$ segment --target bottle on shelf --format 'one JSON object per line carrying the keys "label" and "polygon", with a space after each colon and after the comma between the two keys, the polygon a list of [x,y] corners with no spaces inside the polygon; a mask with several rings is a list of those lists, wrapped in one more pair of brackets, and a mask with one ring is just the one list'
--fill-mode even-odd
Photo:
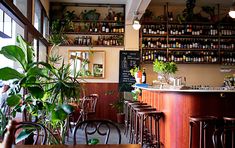
{"label": "bottle on shelf", "polygon": [[147,79],[146,75],[145,68],[143,69],[142,78],[142,83],[145,84],[146,84],[146,79]]}

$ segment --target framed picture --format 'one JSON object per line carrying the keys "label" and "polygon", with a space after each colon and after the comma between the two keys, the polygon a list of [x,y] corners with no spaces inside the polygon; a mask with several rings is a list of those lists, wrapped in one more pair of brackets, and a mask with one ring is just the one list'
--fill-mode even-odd
{"label": "framed picture", "polygon": [[102,77],[103,75],[103,64],[93,64],[93,73],[94,77]]}

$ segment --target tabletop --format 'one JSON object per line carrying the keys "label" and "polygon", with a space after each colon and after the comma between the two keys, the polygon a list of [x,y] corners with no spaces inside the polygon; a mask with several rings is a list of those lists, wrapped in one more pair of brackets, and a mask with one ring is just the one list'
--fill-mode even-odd
{"label": "tabletop", "polygon": [[[141,145],[135,144],[106,144],[90,145],[82,145],[78,144],[80,145],[14,145],[13,148],[141,148]],[[2,144],[0,144],[0,147],[2,147]]]}

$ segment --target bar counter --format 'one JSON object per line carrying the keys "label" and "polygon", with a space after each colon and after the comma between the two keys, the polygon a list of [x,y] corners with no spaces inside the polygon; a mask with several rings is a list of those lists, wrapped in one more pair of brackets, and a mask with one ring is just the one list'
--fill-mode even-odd
{"label": "bar counter", "polygon": [[[139,100],[145,102],[159,110],[164,113],[164,117],[160,121],[160,134],[162,146],[165,148],[189,148],[189,116],[214,116],[218,117],[231,116],[235,116],[235,90],[225,90],[221,88],[192,89],[183,89],[183,90],[171,88],[166,89],[162,89],[151,87],[144,87],[136,86],[134,87],[142,89],[142,94]],[[198,142],[198,134],[194,127],[193,134],[193,148],[199,147]]]}

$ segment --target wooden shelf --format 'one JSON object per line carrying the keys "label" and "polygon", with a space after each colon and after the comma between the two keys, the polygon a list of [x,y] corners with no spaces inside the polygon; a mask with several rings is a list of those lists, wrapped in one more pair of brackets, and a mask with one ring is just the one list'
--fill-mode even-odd
{"label": "wooden shelf", "polygon": [[72,44],[74,45],[61,45],[59,46],[64,46],[69,47],[67,46],[74,47],[109,47],[120,48],[124,48],[124,45],[119,45],[121,46],[117,45],[119,46],[109,45],[76,45]]}
{"label": "wooden shelf", "polygon": [[98,33],[94,32],[65,32],[65,34],[69,34],[82,35],[124,35],[124,33],[106,33],[96,32]]}
{"label": "wooden shelf", "polygon": [[167,51],[167,48],[157,48],[159,47],[153,48],[145,47],[141,49],[144,50],[154,50]]}
{"label": "wooden shelf", "polygon": [[142,37],[167,37],[167,34],[143,34]]}
{"label": "wooden shelf", "polygon": [[167,48],[171,51],[219,51],[219,49],[206,49],[192,48]]}
{"label": "wooden shelf", "polygon": [[110,23],[123,24],[122,26],[124,26],[124,23],[126,22],[122,21],[108,20],[72,20],[72,22],[73,22],[77,23],[75,22],[82,23]]}
{"label": "wooden shelf", "polygon": [[218,35],[210,36],[212,35],[184,35],[180,34],[182,35],[169,35],[169,37],[180,38],[218,38]]}

